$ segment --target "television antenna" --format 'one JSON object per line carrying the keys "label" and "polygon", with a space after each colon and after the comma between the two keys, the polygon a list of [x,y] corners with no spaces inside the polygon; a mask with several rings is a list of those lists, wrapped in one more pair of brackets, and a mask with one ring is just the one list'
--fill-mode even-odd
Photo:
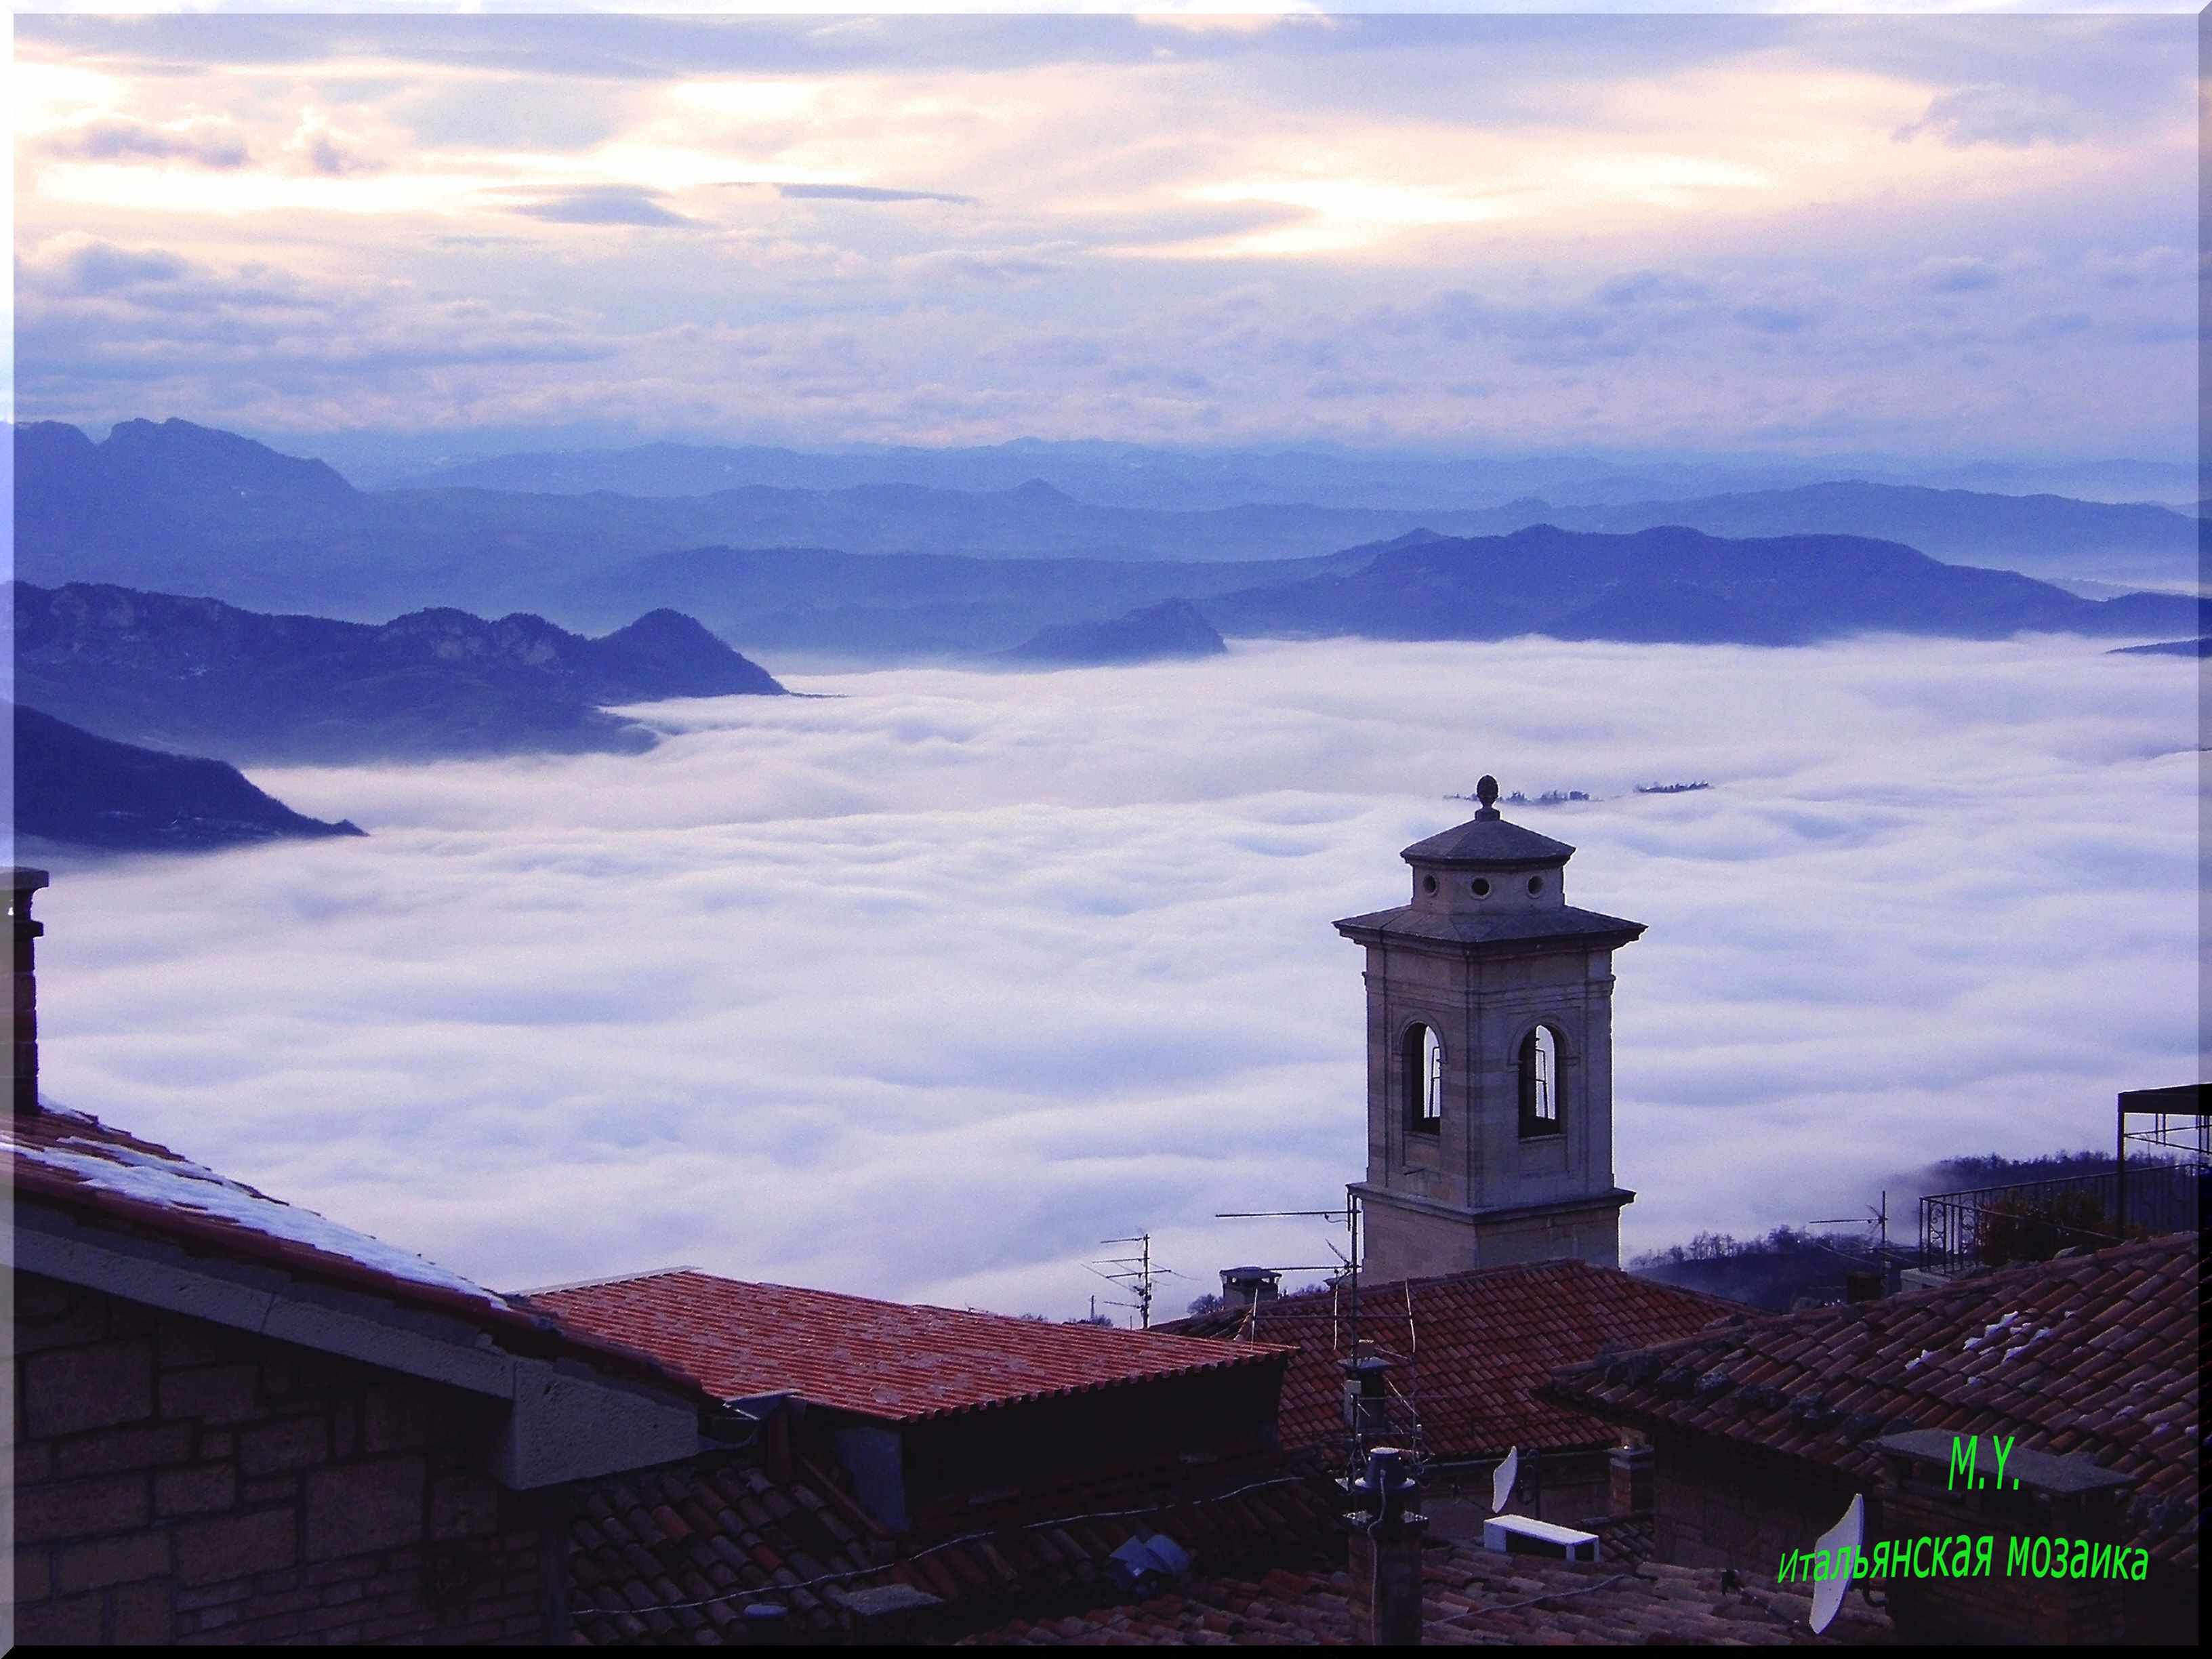
{"label": "television antenna", "polygon": [[[1138,1314],[1139,1328],[1148,1329],[1155,1292],[1154,1281],[1156,1274],[1173,1274],[1173,1270],[1152,1263],[1149,1232],[1135,1236],[1100,1241],[1103,1246],[1136,1244],[1139,1248],[1136,1256],[1103,1259],[1103,1263],[1085,1263],[1086,1269],[1113,1284],[1133,1291],[1134,1301],[1109,1302],[1109,1305],[1132,1309]],[[1091,1298],[1095,1315],[1096,1297]]]}

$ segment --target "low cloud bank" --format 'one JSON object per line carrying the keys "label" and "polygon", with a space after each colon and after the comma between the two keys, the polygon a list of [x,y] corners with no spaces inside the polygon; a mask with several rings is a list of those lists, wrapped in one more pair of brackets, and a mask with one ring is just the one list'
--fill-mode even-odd
{"label": "low cloud bank", "polygon": [[[1262,644],[1201,663],[1026,676],[911,670],[799,683],[839,697],[661,703],[636,712],[672,736],[651,755],[253,774],[301,811],[361,821],[371,839],[69,870],[43,900],[42,1062],[55,1096],[504,1289],[684,1261],[734,1275],[1014,1311],[1082,1312],[1104,1240],[1151,1230],[1172,1311],[1234,1260],[1323,1265],[1335,1236],[1321,1222],[1215,1222],[1215,1211],[1327,1207],[1364,1169],[1361,960],[1328,922],[1402,897],[1399,848],[1473,811],[1443,797],[1493,771],[1509,790],[1586,789],[1590,803],[1514,815],[1581,849],[1567,872],[1570,901],[1647,921],[1649,935],[1616,957],[1617,1151],[1628,1250],[1851,1212],[1891,1173],[1954,1154],[2102,1143],[2114,1091],[2197,1076],[2198,678],[2194,665],[2044,639],[1994,645],[1877,641],[1797,651],[1555,644]],[[1637,797],[1634,784],[1695,779],[1711,791]]]}

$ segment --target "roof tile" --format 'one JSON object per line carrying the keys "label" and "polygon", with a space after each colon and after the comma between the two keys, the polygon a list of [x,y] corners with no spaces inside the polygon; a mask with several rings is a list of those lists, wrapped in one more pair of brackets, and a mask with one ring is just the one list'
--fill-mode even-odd
{"label": "roof tile", "polygon": [[982,1312],[912,1305],[821,1291],[745,1282],[679,1269],[536,1293],[529,1302],[581,1329],[641,1351],[700,1378],[724,1398],[788,1392],[817,1404],[891,1420],[915,1420],[988,1406],[1242,1365],[1283,1364],[1288,1357],[1278,1350],[1158,1334],[1048,1323]]}
{"label": "roof tile", "polygon": [[1561,1261],[1360,1286],[1356,1333],[1350,1296],[1342,1291],[1278,1298],[1250,1309],[1206,1314],[1159,1328],[1173,1333],[1296,1346],[1280,1397],[1279,1433],[1285,1447],[1335,1449],[1345,1437],[1340,1359],[1352,1352],[1354,1338],[1394,1360],[1393,1382],[1416,1400],[1425,1449],[1431,1457],[1447,1459],[1501,1455],[1510,1447],[1547,1448],[1601,1443],[1617,1437],[1608,1425],[1536,1394],[1553,1370],[1594,1358],[1607,1346],[1639,1347],[1689,1334],[1745,1309],[1735,1304],[1580,1261]]}
{"label": "roof tile", "polygon": [[[1881,1414],[1885,1433],[1903,1426],[2016,1435],[2024,1448],[2063,1455],[2078,1451],[2141,1481],[2131,1514],[2134,1540],[2160,1559],[2195,1565],[2198,1494],[2193,1459],[2173,1456],[2180,1428],[2199,1421],[2198,1238],[2187,1232],[2112,1248],[2088,1256],[1967,1276],[1948,1285],[1878,1301],[1748,1318],[1646,1350],[1566,1368],[1545,1391],[1551,1398],[1625,1422],[1674,1426],[1751,1443],[1872,1481],[1880,1459],[1871,1436],[1853,1437],[1852,1415]],[[1674,1366],[1727,1369],[1740,1380],[1778,1389],[1787,1404],[1756,1412],[1668,1394],[1658,1377]],[[2179,1502],[2191,1519],[2185,1528],[2156,1536],[2148,1517],[2160,1502]],[[1846,1412],[1808,1418],[1802,1408],[1816,1395]]]}

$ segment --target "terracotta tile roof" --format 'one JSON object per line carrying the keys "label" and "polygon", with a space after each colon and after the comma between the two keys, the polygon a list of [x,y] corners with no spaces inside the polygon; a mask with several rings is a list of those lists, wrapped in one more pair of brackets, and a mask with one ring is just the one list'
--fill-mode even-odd
{"label": "terracotta tile roof", "polygon": [[[1894,1639],[1888,1618],[1859,1602],[1849,1602],[1823,1637],[1809,1631],[1809,1601],[1746,1576],[1736,1589],[1723,1588],[1722,1571],[1620,1563],[1570,1564],[1457,1544],[1424,1552],[1424,1645],[1680,1644],[1883,1644]],[[1085,1613],[1013,1619],[970,1635],[959,1645],[1187,1644],[1347,1645],[1364,1641],[1356,1632],[1345,1571],[1275,1570],[1249,1577],[1206,1575],[1148,1600]]]}
{"label": "terracotta tile roof", "polygon": [[693,1644],[743,1641],[744,1607],[758,1601],[782,1605],[805,1631],[822,1635],[866,1628],[854,1614],[854,1597],[888,1585],[906,1585],[943,1603],[939,1628],[967,1629],[1014,1608],[1080,1607],[1121,1596],[1108,1565],[1113,1553],[1139,1534],[1165,1533],[1207,1571],[1263,1571],[1278,1560],[1308,1562],[1341,1537],[1334,1508],[1318,1484],[1284,1474],[1279,1462],[1246,1462],[1188,1474],[1179,1482],[1152,1481],[1144,1498],[1105,1486],[1069,1489],[1038,1522],[963,1532],[931,1541],[887,1537],[825,1477],[802,1474],[779,1482],[755,1464],[701,1462],[602,1481],[580,1494],[570,1528],[571,1612],[577,1639],[596,1644],[677,1640]]}
{"label": "terracotta tile roof", "polygon": [[299,1278],[345,1286],[406,1306],[447,1314],[495,1333],[514,1352],[568,1353],[698,1395],[698,1385],[635,1352],[562,1327],[557,1321],[404,1249],[236,1182],[165,1146],[46,1100],[36,1115],[9,1114],[0,1124],[0,1140],[17,1197],[59,1207],[80,1218],[159,1237],[194,1251],[275,1267]]}
{"label": "terracotta tile roof", "polygon": [[1964,1278],[1948,1285],[1867,1303],[1748,1317],[1692,1338],[1565,1370],[1547,1390],[1560,1399],[1626,1423],[1687,1429],[1784,1457],[1823,1464],[1869,1487],[1880,1475],[1875,1437],[1910,1428],[2016,1435],[2022,1448],[2056,1455],[2086,1454],[2105,1468],[2140,1477],[2131,1540],[2159,1559],[2194,1568],[2197,1549],[2200,1328],[2198,1237],[2179,1233],[2084,1255]]}
{"label": "terracotta tile roof", "polygon": [[738,1281],[686,1269],[538,1292],[529,1299],[568,1323],[642,1351],[702,1379],[726,1399],[787,1392],[816,1404],[884,1419],[909,1420],[1121,1384],[1248,1365],[1284,1365],[1290,1356],[1279,1348],[1085,1326],[1059,1325],[1000,1315],[885,1302],[830,1291]]}
{"label": "terracotta tile roof", "polygon": [[[1360,1286],[1358,1335],[1394,1362],[1392,1382],[1401,1390],[1416,1388],[1423,1441],[1431,1460],[1501,1455],[1509,1449],[1603,1444],[1619,1438],[1608,1424],[1535,1394],[1552,1372],[1613,1348],[1638,1347],[1688,1334],[1741,1309],[1738,1304],[1579,1261],[1562,1261]],[[1349,1297],[1335,1292],[1261,1303],[1253,1312],[1216,1313],[1176,1322],[1160,1328],[1195,1335],[1243,1338],[1297,1347],[1283,1388],[1279,1430],[1285,1446],[1337,1448],[1344,1434],[1340,1358],[1352,1352]]]}

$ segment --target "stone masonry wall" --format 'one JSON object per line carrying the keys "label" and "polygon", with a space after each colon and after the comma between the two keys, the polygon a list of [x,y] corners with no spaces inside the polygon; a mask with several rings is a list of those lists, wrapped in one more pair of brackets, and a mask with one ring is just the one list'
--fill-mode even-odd
{"label": "stone masonry wall", "polygon": [[1572,1258],[1609,1268],[1620,1266],[1618,1212],[1609,1208],[1473,1225],[1467,1222],[1418,1212],[1370,1197],[1362,1211],[1366,1268],[1376,1282],[1442,1275],[1470,1270]]}
{"label": "stone masonry wall", "polygon": [[476,1401],[461,1391],[26,1273],[16,1275],[15,1620],[19,1643],[307,1642],[349,1644],[385,1640],[536,1643],[565,1638],[559,1585],[562,1527],[557,1495],[511,1493],[475,1469],[470,1450]]}
{"label": "stone masonry wall", "polygon": [[1839,1521],[1855,1489],[1846,1485],[1797,1478],[1712,1449],[1708,1444],[1662,1433],[1655,1435],[1653,1492],[1655,1559],[1671,1565],[1708,1568],[1732,1566],[1771,1578],[1785,1551],[1810,1549],[1817,1537]]}

